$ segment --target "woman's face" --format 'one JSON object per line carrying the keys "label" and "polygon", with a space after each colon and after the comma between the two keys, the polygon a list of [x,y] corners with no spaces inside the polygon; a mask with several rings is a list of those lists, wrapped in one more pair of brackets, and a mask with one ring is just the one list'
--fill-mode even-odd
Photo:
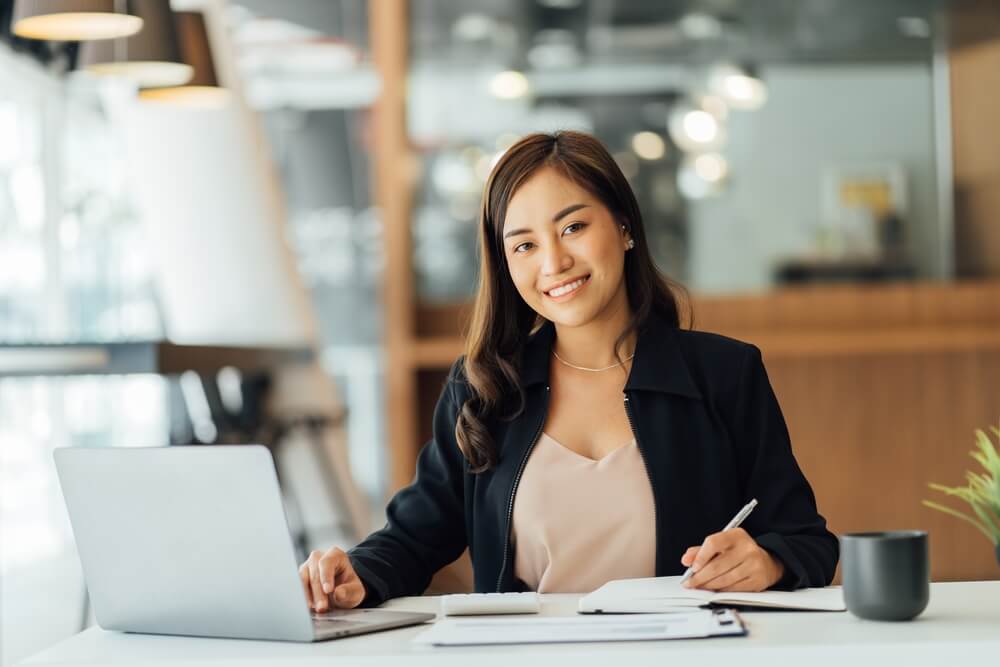
{"label": "woman's face", "polygon": [[611,316],[627,306],[624,278],[624,258],[629,237],[609,211],[598,199],[551,168],[543,168],[523,183],[510,200],[503,226],[504,251],[514,284],[523,299],[535,312],[558,325],[577,327]]}

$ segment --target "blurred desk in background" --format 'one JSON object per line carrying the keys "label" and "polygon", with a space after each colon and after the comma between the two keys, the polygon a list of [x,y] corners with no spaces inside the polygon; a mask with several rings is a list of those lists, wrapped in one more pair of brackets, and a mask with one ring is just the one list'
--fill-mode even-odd
{"label": "blurred desk in background", "polygon": [[787,259],[777,265],[774,271],[775,282],[779,285],[787,285],[845,283],[862,283],[885,282],[914,279],[916,274],[915,267],[907,263],[892,263],[877,259],[828,260],[814,258]]}
{"label": "blurred desk in background", "polygon": [[273,348],[185,345],[162,341],[143,342],[46,344],[0,344],[0,376],[24,376],[98,374],[102,375],[147,373],[168,375],[191,371],[199,373],[213,373],[225,367],[232,367],[242,370],[263,370],[290,363],[303,363],[312,359],[313,351],[308,348]]}

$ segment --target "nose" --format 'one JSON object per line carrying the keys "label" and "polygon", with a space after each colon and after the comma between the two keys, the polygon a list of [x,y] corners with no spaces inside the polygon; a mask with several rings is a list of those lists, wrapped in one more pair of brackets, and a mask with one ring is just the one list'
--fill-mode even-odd
{"label": "nose", "polygon": [[572,257],[559,242],[545,244],[542,250],[542,274],[548,276],[555,276],[568,270],[573,266],[573,261]]}

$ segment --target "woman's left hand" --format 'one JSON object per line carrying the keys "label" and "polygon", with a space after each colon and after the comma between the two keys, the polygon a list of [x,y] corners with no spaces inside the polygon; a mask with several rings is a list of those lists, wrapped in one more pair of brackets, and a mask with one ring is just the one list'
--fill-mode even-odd
{"label": "woman's left hand", "polygon": [[688,588],[700,588],[715,591],[740,592],[753,592],[766,590],[779,581],[784,573],[784,564],[756,543],[754,539],[741,527],[709,535],[700,547],[689,547],[680,560],[684,566],[694,565],[694,573],[683,585]]}

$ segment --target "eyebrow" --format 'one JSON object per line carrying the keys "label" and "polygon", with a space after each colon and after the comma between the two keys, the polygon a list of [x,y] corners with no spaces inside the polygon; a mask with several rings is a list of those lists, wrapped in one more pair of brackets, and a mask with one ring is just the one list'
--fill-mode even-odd
{"label": "eyebrow", "polygon": [[[550,222],[555,223],[557,222],[566,216],[580,209],[589,207],[589,204],[577,203],[566,207],[555,214]],[[503,239],[522,234],[528,233],[532,230],[525,228],[519,228],[506,232]]]}

